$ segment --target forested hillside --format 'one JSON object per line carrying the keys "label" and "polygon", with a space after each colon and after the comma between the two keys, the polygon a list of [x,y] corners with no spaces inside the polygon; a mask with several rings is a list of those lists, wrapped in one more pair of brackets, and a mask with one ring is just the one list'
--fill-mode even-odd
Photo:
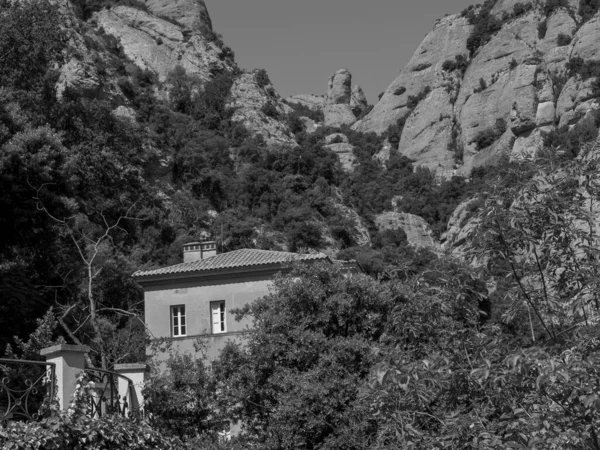
{"label": "forested hillside", "polygon": [[[598,373],[598,165],[597,60],[561,57],[546,74],[560,73],[564,83],[589,87],[584,97],[573,99],[557,122],[538,124],[505,108],[465,147],[459,124],[446,116],[442,152],[463,168],[459,176],[410,158],[407,141],[423,117],[439,116],[438,94],[460,98],[489,44],[511,26],[537,28],[541,12],[549,22],[561,10],[577,23],[571,36],[599,21],[597,1],[487,2],[442,22],[460,21],[468,52],[439,63],[448,85],[401,87],[409,73],[430,70],[412,68],[388,89],[372,112],[357,109],[355,126],[326,127],[322,110],[281,99],[264,69],[239,69],[233,51],[213,29],[203,2],[187,17],[167,2],[128,0],[0,0],[0,350],[13,357],[39,358],[39,349],[57,341],[90,345],[90,364],[107,368],[118,362],[138,362],[147,358],[141,291],[130,275],[136,270],[179,263],[183,242],[214,238],[220,252],[249,248],[326,253],[337,259],[356,259],[367,273],[352,278],[331,267],[296,268],[298,283],[279,278],[272,293],[238,313],[256,321],[247,347],[229,346],[210,371],[202,364],[201,355],[172,355],[169,374],[154,377],[147,390],[154,429],[193,448],[325,449],[440,448],[458,449],[551,448],[600,448]],[[381,226],[382,213],[409,214],[423,218],[440,247],[412,246],[402,226]],[[484,110],[501,90],[483,77],[467,94]],[[217,434],[231,417],[245,424],[240,442],[218,443]],[[519,54],[492,83],[523,70],[546,64]],[[343,164],[331,144],[348,144],[352,149],[352,164]],[[531,152],[511,153],[518,138],[524,146],[531,135],[537,138]],[[462,165],[460,151],[485,159],[485,164]],[[387,108],[401,115],[372,126]],[[561,84],[544,78],[535,89]],[[483,158],[494,148],[494,158]]]}

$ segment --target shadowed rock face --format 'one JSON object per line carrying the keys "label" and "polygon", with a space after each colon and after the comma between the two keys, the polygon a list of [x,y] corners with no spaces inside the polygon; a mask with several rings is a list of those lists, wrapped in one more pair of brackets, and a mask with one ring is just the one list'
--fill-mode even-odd
{"label": "shadowed rock face", "polygon": [[[577,13],[579,3],[575,0],[569,0],[569,6],[558,8],[546,16],[541,3],[530,0],[498,0],[490,13],[503,23],[501,29],[484,45],[471,54],[467,48],[467,41],[474,27],[460,14],[438,20],[432,32],[427,35],[408,64],[391,84],[369,114],[352,127],[358,131],[382,133],[401,118],[405,123],[399,146],[399,152],[413,159],[417,165],[429,167],[443,176],[457,174],[468,175],[473,168],[497,163],[502,158],[518,158],[535,156],[542,144],[542,134],[562,125],[573,125],[586,118],[596,107],[596,101],[591,96],[590,81],[582,81],[579,75],[569,78],[564,65],[575,55],[586,60],[600,60],[600,15],[583,24]],[[532,9],[517,17],[512,14],[516,3],[532,4]],[[463,69],[448,66],[459,55],[466,57]],[[566,45],[559,35],[568,36],[572,41]],[[540,32],[545,22],[546,33]],[[487,135],[493,139],[483,139]]]}

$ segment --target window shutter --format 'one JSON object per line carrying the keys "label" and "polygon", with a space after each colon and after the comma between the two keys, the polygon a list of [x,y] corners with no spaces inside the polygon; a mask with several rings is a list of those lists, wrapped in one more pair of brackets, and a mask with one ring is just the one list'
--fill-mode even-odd
{"label": "window shutter", "polygon": [[212,327],[213,333],[221,331],[221,327],[220,318],[221,317],[220,310],[220,303],[213,303],[211,304],[212,314]]}

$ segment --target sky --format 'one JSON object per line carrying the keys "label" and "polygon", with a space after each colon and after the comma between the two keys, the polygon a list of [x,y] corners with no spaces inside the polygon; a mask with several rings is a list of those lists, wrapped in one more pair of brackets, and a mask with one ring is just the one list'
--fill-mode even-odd
{"label": "sky", "polygon": [[329,77],[338,69],[348,68],[353,76],[353,83],[362,87],[370,103],[376,103],[378,94],[386,89],[408,62],[425,35],[432,30],[435,20],[445,15],[458,13],[477,0],[224,0],[205,0],[215,31],[223,35],[224,42],[233,49],[239,66],[244,69],[265,68],[277,91],[284,97],[299,94],[325,94]]}

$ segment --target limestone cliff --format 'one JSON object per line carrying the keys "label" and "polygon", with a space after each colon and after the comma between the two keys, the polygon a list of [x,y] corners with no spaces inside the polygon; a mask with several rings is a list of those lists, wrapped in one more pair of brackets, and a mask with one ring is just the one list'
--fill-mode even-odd
{"label": "limestone cliff", "polygon": [[[566,68],[568,62],[577,56],[586,62],[600,60],[600,15],[585,22],[578,14],[578,1],[548,3],[532,0],[499,0],[487,2],[488,10],[481,6],[438,20],[401,73],[391,84],[369,114],[353,126],[358,131],[382,133],[397,122],[403,127],[398,150],[418,163],[447,176],[454,174],[468,175],[472,168],[496,163],[501,158],[519,158],[534,155],[541,146],[543,133],[563,125],[573,125],[597,108],[597,102],[591,91],[591,80],[586,81]],[[497,25],[496,31],[481,38],[476,23],[490,16],[489,23]],[[473,44],[480,37],[480,46]]]}

